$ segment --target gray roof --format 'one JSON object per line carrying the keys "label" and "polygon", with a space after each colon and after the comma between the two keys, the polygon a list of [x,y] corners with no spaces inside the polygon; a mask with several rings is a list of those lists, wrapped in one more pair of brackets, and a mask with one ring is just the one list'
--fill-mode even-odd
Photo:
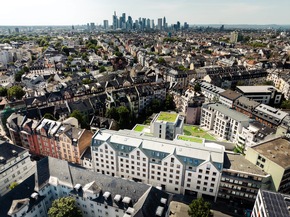
{"label": "gray roof", "polygon": [[207,103],[209,104],[204,104],[203,107],[211,107],[211,108],[224,114],[237,121],[248,121],[250,120],[249,117],[241,113],[229,108],[226,106],[219,103]]}
{"label": "gray roof", "polygon": [[261,104],[257,102],[246,97],[242,96],[243,97],[239,97],[236,101],[235,99],[234,105],[245,110],[250,112],[259,105]]}
{"label": "gray roof", "polygon": [[11,144],[5,141],[1,141],[0,139],[0,157],[2,157],[5,159],[2,161],[0,161],[0,164],[4,163],[9,160],[18,156],[18,154],[22,153],[29,150],[26,149],[12,144]]}
{"label": "gray roof", "polygon": [[[50,177],[56,177],[63,183],[67,183],[73,187],[77,184],[79,184],[83,187],[87,184],[94,182],[94,186],[101,190],[100,196],[93,200],[99,203],[104,203],[105,201],[108,205],[120,208],[124,207],[124,203],[117,203],[113,200],[116,195],[121,195],[122,198],[127,197],[131,198],[133,208],[137,211],[137,207],[139,210],[136,216],[145,217],[151,217],[153,212],[155,212],[160,203],[161,198],[166,198],[168,202],[166,206],[168,205],[171,197],[169,194],[155,188],[149,185],[128,180],[105,175],[88,170],[58,159],[48,157],[47,160],[42,162],[47,162],[48,166],[48,173]],[[106,192],[110,192],[111,196],[106,201],[102,194]],[[74,190],[70,194],[82,194],[82,192],[78,192]],[[140,200],[144,195],[146,196],[144,201]],[[165,212],[164,214],[161,216],[165,216]]]}
{"label": "gray roof", "polygon": [[256,94],[263,93],[269,93],[269,94],[273,91],[275,90],[279,92],[281,92],[273,86],[269,86],[263,85],[265,86],[238,86],[236,87],[239,92],[240,90],[240,92],[245,94],[250,93],[258,93]]}
{"label": "gray roof", "polygon": [[[288,217],[290,216],[289,213],[288,208],[290,205],[290,200],[289,195],[285,195],[280,193],[263,190],[260,190],[263,202],[267,216],[272,217]],[[287,200],[284,199],[287,198]]]}
{"label": "gray roof", "polygon": [[225,151],[224,162],[224,169],[237,171],[246,173],[264,176],[265,176],[267,175],[268,174],[261,169],[247,160],[245,158],[243,155],[238,154],[226,153]]}
{"label": "gray roof", "polygon": [[225,90],[225,91],[220,93],[220,96],[223,97],[227,98],[228,99],[233,101],[240,97],[241,96],[243,95],[240,93],[238,93],[234,91],[227,89],[229,90]]}

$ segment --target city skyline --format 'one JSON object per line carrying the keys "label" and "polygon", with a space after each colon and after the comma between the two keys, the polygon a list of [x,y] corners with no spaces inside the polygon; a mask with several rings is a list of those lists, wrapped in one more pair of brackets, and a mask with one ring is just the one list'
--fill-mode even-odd
{"label": "city skyline", "polygon": [[168,0],[170,1],[161,0],[157,2],[152,0],[144,1],[139,1],[127,0],[126,4],[119,2],[114,2],[113,0],[103,1],[83,0],[82,2],[76,1],[64,1],[50,0],[49,3],[35,0],[19,1],[15,2],[3,2],[1,5],[4,10],[0,13],[0,25],[70,25],[81,25],[90,22],[94,22],[98,25],[102,25],[104,20],[109,20],[109,24],[112,25],[112,15],[115,10],[117,12],[117,16],[121,16],[123,12],[130,16],[135,20],[141,17],[153,19],[157,21],[158,18],[166,17],[168,24],[176,23],[176,21],[187,22],[192,25],[195,24],[282,24],[289,24],[290,14],[286,12],[290,6],[290,2],[285,0],[274,1],[266,0],[253,2],[249,0],[238,0],[234,1],[230,0],[222,0],[218,2],[214,0],[207,0],[206,2],[182,0]]}

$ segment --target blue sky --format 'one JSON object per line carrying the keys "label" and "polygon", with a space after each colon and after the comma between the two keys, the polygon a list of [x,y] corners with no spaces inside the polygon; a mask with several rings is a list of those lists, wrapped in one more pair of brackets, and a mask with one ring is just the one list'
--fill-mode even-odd
{"label": "blue sky", "polygon": [[128,15],[131,15],[134,20],[140,17],[155,19],[155,24],[157,18],[166,16],[168,23],[174,23],[178,20],[182,23],[186,21],[190,24],[290,24],[290,0],[196,0],[104,0],[16,0],[5,1],[1,2],[0,25],[71,25],[84,24],[89,22],[93,22],[100,24],[104,19],[108,19],[110,24],[112,23],[112,14],[116,11],[119,16],[124,12]]}

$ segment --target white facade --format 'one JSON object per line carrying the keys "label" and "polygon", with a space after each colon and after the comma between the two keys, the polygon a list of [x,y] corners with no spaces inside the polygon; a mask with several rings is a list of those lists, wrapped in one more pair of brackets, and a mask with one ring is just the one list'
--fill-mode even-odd
{"label": "white facade", "polygon": [[[150,124],[150,131],[155,137],[165,139],[173,140],[177,134],[183,134],[183,130],[184,118],[176,113],[172,112],[173,113],[165,112],[161,112],[158,114],[156,114]],[[175,118],[174,121],[162,120],[164,119],[160,118],[163,113],[165,117],[166,115],[170,116],[174,116],[175,114]]]}
{"label": "white facade", "polygon": [[[144,136],[132,131],[120,131],[100,130],[93,136],[92,147],[92,160],[95,171],[110,175],[117,176],[161,187],[164,190],[174,193],[190,194],[194,193],[210,195],[216,198],[223,162],[224,147],[214,144],[200,144],[178,140],[171,141],[167,140]],[[100,160],[103,164],[99,164]]]}
{"label": "white facade", "polygon": [[209,130],[213,130],[213,133],[218,136],[222,139],[227,140],[234,142],[238,141],[238,136],[242,131],[243,127],[247,127],[249,124],[250,119],[246,116],[236,111],[232,110],[227,107],[223,105],[218,103],[214,104],[215,103],[211,103],[209,104],[204,104],[202,108],[201,115],[201,126]]}
{"label": "white facade", "polygon": [[[30,160],[30,156],[28,150],[6,143],[2,143],[4,144],[0,144],[0,150],[2,150],[2,147],[6,146],[7,148],[3,149],[2,154],[0,151],[0,196],[4,196],[3,195],[10,191],[9,187],[13,182],[20,183],[28,177],[35,172],[34,165],[34,163]],[[3,153],[4,151],[7,153]],[[8,159],[7,157],[8,155],[9,157]]]}

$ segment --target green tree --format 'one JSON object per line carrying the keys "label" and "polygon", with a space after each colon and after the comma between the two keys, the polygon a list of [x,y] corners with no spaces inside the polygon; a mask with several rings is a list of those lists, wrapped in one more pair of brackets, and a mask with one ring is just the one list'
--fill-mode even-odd
{"label": "green tree", "polygon": [[7,88],[3,87],[0,87],[0,96],[5,97],[3,96],[7,96]]}
{"label": "green tree", "polygon": [[160,64],[165,64],[166,62],[164,58],[160,57],[157,62]]}
{"label": "green tree", "polygon": [[282,102],[281,107],[281,108],[286,109],[290,109],[290,100],[286,100]]}
{"label": "green tree", "polygon": [[200,92],[201,91],[201,87],[199,83],[196,83],[194,87],[194,91],[196,92]]}
{"label": "green tree", "polygon": [[14,189],[18,184],[17,182],[12,182],[9,187],[10,190]]}
{"label": "green tree", "polygon": [[21,80],[22,75],[24,74],[24,70],[22,70],[18,71],[15,75],[15,81],[20,82]]}
{"label": "green tree", "polygon": [[213,216],[213,215],[210,210],[211,205],[210,204],[210,203],[203,200],[203,198],[199,198],[194,200],[193,200],[191,204],[189,206],[188,215],[191,217],[209,217]]}
{"label": "green tree", "polygon": [[106,71],[106,68],[103,66],[102,65],[99,69],[100,74],[101,73]]}
{"label": "green tree", "polygon": [[15,85],[17,86],[13,86],[9,88],[7,92],[8,94],[8,98],[10,99],[14,97],[17,99],[21,99],[25,94],[25,92],[22,88],[21,86]]}
{"label": "green tree", "polygon": [[48,119],[56,121],[56,118],[50,113],[45,113],[43,117],[47,119]]}
{"label": "green tree", "polygon": [[106,112],[106,116],[107,118],[111,118],[117,121],[119,120],[119,115],[116,107],[112,107],[112,108],[107,110]]}
{"label": "green tree", "polygon": [[24,66],[23,69],[24,72],[29,72],[29,68],[26,66]]}
{"label": "green tree", "polygon": [[60,198],[53,201],[52,206],[48,211],[48,216],[51,217],[82,217],[82,213],[80,209],[76,206],[75,202],[76,202],[74,198],[72,197],[62,197],[64,198]]}
{"label": "green tree", "polygon": [[174,110],[175,108],[175,104],[173,100],[173,96],[171,94],[167,94],[165,102],[165,106],[164,109],[167,110]]}
{"label": "green tree", "polygon": [[82,128],[88,128],[89,126],[87,119],[88,118],[84,115],[78,110],[74,110],[70,115],[70,117],[73,117],[77,119]]}
{"label": "green tree", "polygon": [[119,117],[118,123],[120,128],[122,129],[127,128],[130,126],[130,112],[127,107],[123,106],[121,106],[117,108],[117,110]]}

